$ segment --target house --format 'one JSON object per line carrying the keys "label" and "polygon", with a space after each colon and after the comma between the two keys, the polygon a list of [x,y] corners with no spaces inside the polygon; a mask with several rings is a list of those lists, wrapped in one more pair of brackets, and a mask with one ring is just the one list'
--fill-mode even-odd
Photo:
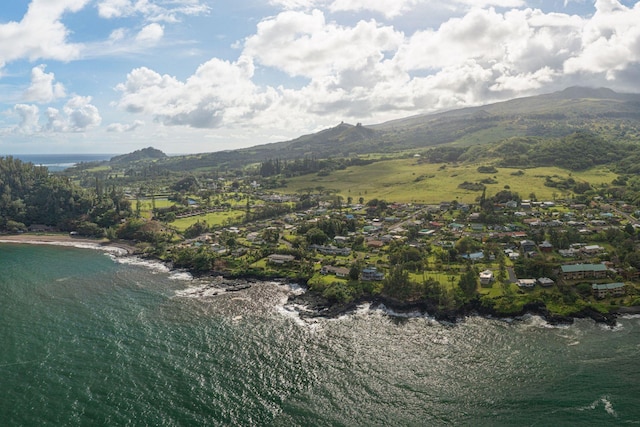
{"label": "house", "polygon": [[376,268],[374,267],[368,267],[363,269],[360,278],[363,281],[380,281],[384,279],[384,275],[382,272],[378,272]]}
{"label": "house", "polygon": [[268,261],[273,264],[283,265],[286,264],[290,263],[296,259],[293,255],[272,254],[268,256]]}
{"label": "house", "polygon": [[558,252],[562,257],[567,258],[572,258],[576,256],[577,252],[575,249],[559,249]]}
{"label": "house", "polygon": [[546,253],[551,253],[553,250],[553,246],[550,242],[546,241],[543,241],[539,246],[541,252]]}
{"label": "house", "polygon": [[532,252],[536,250],[536,245],[534,241],[530,240],[522,240],[520,243],[520,247],[523,253]]}
{"label": "house", "polygon": [[320,273],[324,275],[329,274],[333,274],[338,277],[347,277],[349,274],[349,269],[344,267],[337,267],[326,265],[321,268]]}
{"label": "house", "polygon": [[519,287],[524,288],[532,288],[534,287],[536,283],[536,279],[518,279],[517,284]]}
{"label": "house", "polygon": [[449,229],[450,229],[454,231],[462,231],[465,227],[465,225],[458,223],[451,223],[448,225]]}
{"label": "house", "polygon": [[367,240],[366,245],[370,248],[381,248],[384,246],[384,242],[383,242],[380,240]]}
{"label": "house", "polygon": [[604,248],[598,245],[588,245],[584,246],[580,249],[583,254],[588,255],[595,255],[599,253],[604,251]]}
{"label": "house", "polygon": [[473,261],[478,261],[484,259],[484,252],[480,251],[478,252],[470,253],[461,255],[461,258],[466,259]]}
{"label": "house", "polygon": [[505,207],[509,209],[517,209],[518,205],[518,202],[514,200],[510,200],[505,203]]}
{"label": "house", "polygon": [[494,278],[493,273],[491,270],[486,270],[479,273],[480,283],[482,285],[490,285]]}
{"label": "house", "polygon": [[328,255],[339,255],[346,256],[351,253],[351,249],[346,247],[341,248],[331,245],[320,245],[314,244],[309,246],[309,250],[315,250],[323,254]]}
{"label": "house", "polygon": [[551,279],[546,277],[542,277],[537,279],[538,284],[539,284],[544,287],[548,287],[553,286],[555,282]]}
{"label": "house", "polygon": [[468,217],[468,220],[471,222],[475,222],[480,220],[481,218],[481,214],[478,212],[473,212],[475,213],[471,213]]}
{"label": "house", "polygon": [[592,288],[594,295],[598,298],[604,298],[608,296],[621,296],[625,294],[625,287],[624,283],[608,283],[606,284],[593,284]]}
{"label": "house", "polygon": [[565,280],[578,280],[588,278],[605,278],[607,274],[607,267],[603,264],[570,264],[570,265],[561,265],[561,277]]}
{"label": "house", "polygon": [[472,223],[470,226],[473,232],[474,231],[483,231],[484,229],[484,224],[476,223]]}

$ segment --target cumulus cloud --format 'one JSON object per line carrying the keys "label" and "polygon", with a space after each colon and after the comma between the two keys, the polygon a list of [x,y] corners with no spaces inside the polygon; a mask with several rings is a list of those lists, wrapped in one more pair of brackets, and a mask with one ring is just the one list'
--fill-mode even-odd
{"label": "cumulus cloud", "polygon": [[266,106],[275,98],[275,91],[270,88],[261,91],[251,80],[254,73],[254,63],[247,57],[242,57],[236,62],[213,59],[200,66],[193,75],[183,82],[171,76],[163,75],[144,67],[133,70],[128,76],[126,82],[117,86],[122,95],[119,103],[120,107],[130,112],[151,114],[159,121],[167,125],[182,125],[200,128],[217,128],[225,121],[234,123],[243,119]]}
{"label": "cumulus cloud", "polygon": [[118,123],[114,123],[110,124],[107,128],[107,132],[114,132],[118,133],[131,132],[135,130],[144,125],[144,121],[136,120],[132,123],[128,124]]}
{"label": "cumulus cloud", "polygon": [[40,65],[33,68],[31,74],[31,84],[24,94],[24,99],[29,102],[44,103],[48,103],[66,96],[65,89],[61,83],[54,83],[55,77],[53,73],[45,73],[46,65]]}
{"label": "cumulus cloud", "polygon": [[102,120],[97,107],[91,104],[91,97],[84,97],[75,95],[66,103],[61,111],[50,106],[46,111],[46,115],[48,120],[45,126],[45,130],[53,132],[80,132],[92,129],[98,126]]}
{"label": "cumulus cloud", "polygon": [[39,130],[39,110],[37,106],[33,105],[22,104],[18,104],[14,106],[14,110],[18,115],[20,117],[20,121],[15,129],[16,132],[26,134],[33,134]]}
{"label": "cumulus cloud", "polygon": [[582,27],[581,42],[581,48],[576,50],[566,62],[563,70],[568,73],[605,73],[608,79],[613,80],[617,72],[622,71],[640,61],[640,28],[638,24],[640,20],[640,3],[636,3],[633,8],[627,8],[616,0],[597,0],[596,5],[596,14]]}
{"label": "cumulus cloud", "polygon": [[[546,13],[538,9],[523,8],[520,0],[455,1],[457,14],[436,27],[418,30],[407,34],[393,26],[370,19],[343,26],[327,17],[332,11],[365,10],[374,11],[386,3],[385,17],[393,17],[431,1],[366,2],[358,0],[271,0],[271,4],[287,10],[259,22],[254,34],[241,41],[242,53],[236,62],[214,58],[201,65],[191,77],[181,80],[144,67],[134,69],[117,88],[121,94],[119,106],[128,112],[149,114],[164,125],[177,125],[198,128],[229,128],[314,129],[343,119],[374,122],[413,114],[473,105],[557,89],[575,83],[568,80],[578,72],[583,82],[601,82],[602,75],[629,83],[639,66],[640,44],[640,4],[628,9],[615,0],[597,0],[595,15],[585,17],[560,13]],[[255,83],[257,72],[275,70],[297,78],[296,85],[259,86]]]}
{"label": "cumulus cloud", "polygon": [[164,30],[162,26],[156,23],[153,23],[146,26],[138,33],[136,37],[136,41],[145,44],[151,44],[155,43],[160,40],[163,36]]}
{"label": "cumulus cloud", "polygon": [[0,68],[10,61],[26,58],[30,60],[34,60],[46,58],[67,61],[77,58],[80,54],[81,45],[67,42],[69,31],[60,20],[64,12],[77,12],[87,4],[90,0],[33,0],[30,4],[27,12],[20,22],[12,21],[0,25]]}
{"label": "cumulus cloud", "polygon": [[257,33],[246,40],[244,53],[255,58],[263,65],[278,68],[293,76],[317,77],[324,76],[341,70],[359,68],[375,62],[380,62],[384,57],[386,52],[392,52],[400,46],[403,38],[402,33],[394,31],[392,27],[379,25],[374,21],[361,21],[352,27],[345,27],[326,22],[323,12],[315,10],[310,13],[287,11],[258,24]]}

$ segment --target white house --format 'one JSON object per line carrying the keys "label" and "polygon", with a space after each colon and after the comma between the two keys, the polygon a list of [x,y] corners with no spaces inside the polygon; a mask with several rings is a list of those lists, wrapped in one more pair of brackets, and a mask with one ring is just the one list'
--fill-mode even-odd
{"label": "white house", "polygon": [[534,287],[536,283],[536,279],[518,279],[517,284],[519,287],[524,288],[532,288]]}
{"label": "white house", "polygon": [[494,278],[493,273],[491,270],[486,270],[481,272],[480,271],[479,276],[481,285],[490,285]]}

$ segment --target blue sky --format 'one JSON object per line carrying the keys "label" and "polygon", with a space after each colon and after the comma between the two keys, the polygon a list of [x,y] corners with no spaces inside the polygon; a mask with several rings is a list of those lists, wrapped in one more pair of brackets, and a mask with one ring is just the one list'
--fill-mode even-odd
{"label": "blue sky", "polygon": [[560,90],[573,85],[608,87],[621,92],[640,92],[640,3],[627,0],[447,0],[234,0],[12,0],[0,8],[0,155],[35,153],[124,153],[152,145],[168,153],[210,152],[286,140],[345,122],[373,124],[407,116],[481,104]]}

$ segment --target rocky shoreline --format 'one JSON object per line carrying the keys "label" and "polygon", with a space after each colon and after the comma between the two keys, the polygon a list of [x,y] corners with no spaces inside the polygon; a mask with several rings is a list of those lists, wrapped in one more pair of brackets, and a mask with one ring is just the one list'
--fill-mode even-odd
{"label": "rocky shoreline", "polygon": [[[572,324],[576,318],[590,318],[596,322],[612,326],[617,324],[617,315],[640,314],[640,307],[621,307],[615,312],[604,314],[588,308],[566,316],[551,313],[542,302],[527,304],[519,312],[506,314],[497,312],[493,309],[485,307],[476,299],[455,310],[442,310],[431,301],[403,301],[383,296],[365,297],[346,304],[334,303],[317,293],[307,289],[306,291],[289,297],[288,304],[298,305],[306,308],[299,315],[304,318],[334,318],[355,312],[360,305],[367,303],[373,308],[384,307],[394,312],[404,314],[419,313],[431,316],[439,322],[456,323],[468,316],[476,315],[499,319],[518,318],[528,314],[541,316],[551,325]],[[104,247],[111,247],[119,249],[122,256],[136,256],[147,258],[136,250],[135,246],[128,242],[78,238],[57,234],[25,234],[21,235],[1,235],[0,241],[5,242],[40,244],[76,245],[89,244]],[[251,274],[234,275],[227,272],[212,272],[205,275],[199,275],[189,272],[193,277],[206,280],[206,284],[198,291],[196,296],[214,295],[220,292],[238,292],[249,288],[255,284],[263,281],[290,282],[288,280]],[[176,270],[172,264],[154,257],[148,257],[164,263],[171,270]],[[297,280],[294,284],[306,286],[305,280]]]}
{"label": "rocky shoreline", "polygon": [[[504,314],[482,306],[477,299],[455,310],[442,310],[429,301],[406,302],[382,296],[370,298],[364,298],[345,304],[332,303],[321,295],[313,292],[309,291],[298,295],[294,295],[289,298],[288,303],[305,307],[305,311],[299,314],[304,318],[334,318],[355,312],[360,305],[367,303],[373,308],[383,307],[396,313],[403,314],[419,313],[430,316],[440,322],[455,324],[470,316],[480,316],[499,319],[507,319],[520,318],[528,314],[540,316],[548,323],[552,325],[566,325],[573,324],[576,318],[589,318],[598,323],[602,323],[612,327],[616,325],[618,313],[604,314],[592,309],[585,309],[567,316],[552,314],[543,303],[526,304],[518,313]],[[620,312],[620,314],[640,314],[640,307],[630,307],[628,311]]]}

